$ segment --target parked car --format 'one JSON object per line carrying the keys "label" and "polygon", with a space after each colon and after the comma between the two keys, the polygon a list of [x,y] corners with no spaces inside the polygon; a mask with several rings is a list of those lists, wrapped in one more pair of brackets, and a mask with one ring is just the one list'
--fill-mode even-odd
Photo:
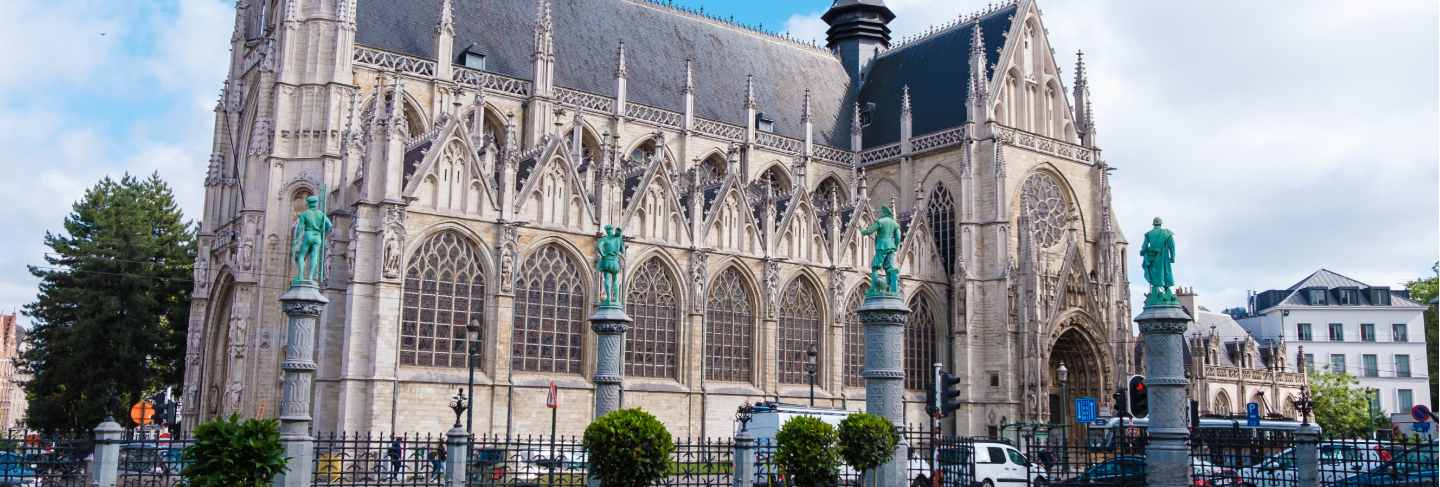
{"label": "parked car", "polygon": [[1060,487],[1069,486],[1103,486],[1126,487],[1143,487],[1145,483],[1145,469],[1144,458],[1139,456],[1119,456],[1105,462],[1092,466],[1080,475],[1066,480],[1056,485]]}
{"label": "parked car", "polygon": [[11,451],[0,451],[0,487],[32,487],[36,485],[38,478],[36,473],[23,456]]}
{"label": "parked car", "polygon": [[[1368,470],[1368,466],[1381,464],[1379,453],[1381,443],[1367,440],[1323,442],[1316,446],[1319,459],[1319,480],[1322,485],[1328,485],[1341,479]],[[1296,484],[1298,472],[1295,464],[1293,448],[1282,451],[1269,457],[1257,464],[1237,471],[1242,480],[1241,487],[1286,487]]]}
{"label": "parked car", "polygon": [[1336,481],[1332,485],[1339,487],[1366,486],[1433,486],[1440,484],[1440,477],[1437,477],[1437,465],[1436,442],[1411,448],[1374,469]]}
{"label": "parked car", "polygon": [[[970,445],[953,448],[942,448],[938,454],[943,483],[946,487],[961,485],[960,479],[971,478],[976,485],[992,486],[1026,482],[1030,485],[1048,485],[1050,476],[1044,467],[1031,461],[1017,449],[1008,443],[997,441],[977,441]],[[921,473],[913,476],[910,483],[914,487],[931,486],[929,475]],[[918,459],[919,467],[911,466],[911,472],[931,472],[928,459]],[[911,459],[914,464],[917,459]]]}

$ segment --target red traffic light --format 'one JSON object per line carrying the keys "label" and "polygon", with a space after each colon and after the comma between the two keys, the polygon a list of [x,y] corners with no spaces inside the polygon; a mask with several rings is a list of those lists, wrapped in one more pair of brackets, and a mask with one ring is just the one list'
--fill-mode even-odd
{"label": "red traffic light", "polygon": [[1145,390],[1145,386],[1143,382],[1141,383],[1136,384],[1135,389],[1138,391],[1143,391]]}

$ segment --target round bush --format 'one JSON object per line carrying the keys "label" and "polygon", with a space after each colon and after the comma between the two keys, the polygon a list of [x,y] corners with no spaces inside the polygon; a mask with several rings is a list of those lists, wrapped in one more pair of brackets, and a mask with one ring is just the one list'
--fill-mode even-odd
{"label": "round bush", "polygon": [[900,438],[888,420],[878,415],[867,413],[858,413],[849,416],[841,422],[838,429],[839,453],[846,464],[858,470],[869,470],[887,462],[892,456]]}
{"label": "round bush", "polygon": [[217,419],[200,424],[194,431],[195,442],[183,450],[183,460],[186,465],[182,473],[192,487],[269,487],[274,476],[288,470],[284,447],[280,440],[278,421],[274,419],[247,419],[243,421],[233,415],[224,419]]}
{"label": "round bush", "polygon": [[664,475],[674,448],[673,441],[668,431],[662,423],[652,415],[640,409],[622,409],[610,412],[594,421],[586,428],[583,438],[583,445],[588,451],[590,474],[607,487],[645,487],[658,480]]}
{"label": "round bush", "polygon": [[837,436],[834,428],[820,419],[804,416],[789,418],[776,435],[777,448],[775,460],[793,487],[826,487],[835,485],[838,465],[838,456],[834,447]]}

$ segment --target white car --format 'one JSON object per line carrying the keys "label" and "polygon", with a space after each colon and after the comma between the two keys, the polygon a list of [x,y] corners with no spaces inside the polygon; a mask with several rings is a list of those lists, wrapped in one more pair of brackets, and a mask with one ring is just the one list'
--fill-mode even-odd
{"label": "white car", "polygon": [[[1368,470],[1367,466],[1377,465],[1381,463],[1377,447],[1381,443],[1370,441],[1344,441],[1346,442],[1321,443],[1317,446],[1320,465],[1320,481],[1322,485],[1328,485],[1349,476]],[[1242,480],[1240,486],[1245,487],[1278,487],[1295,485],[1297,473],[1293,449],[1287,449],[1253,466],[1239,469],[1237,473]]]}
{"label": "white car", "polygon": [[[1031,485],[1049,485],[1049,474],[1041,465],[1032,463],[1017,449],[1008,443],[992,441],[977,441],[972,444],[956,447],[956,451],[948,452],[942,446],[940,469],[946,477],[942,477],[944,486],[960,485],[952,482],[951,476],[964,476],[963,469],[967,467],[974,473],[973,480],[976,484],[990,487],[1020,483]],[[931,487],[929,475],[922,473],[912,477],[910,486],[915,487]],[[931,472],[928,459],[911,459],[911,471]],[[965,457],[969,457],[969,462],[965,462]]]}

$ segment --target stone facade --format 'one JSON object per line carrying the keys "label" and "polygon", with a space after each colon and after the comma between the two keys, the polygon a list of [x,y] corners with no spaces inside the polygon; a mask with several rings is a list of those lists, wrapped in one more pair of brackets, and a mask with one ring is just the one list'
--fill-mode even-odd
{"label": "stone facade", "polygon": [[[592,416],[597,338],[584,319],[594,310],[600,276],[592,271],[595,242],[604,224],[621,225],[631,239],[623,260],[626,312],[636,321],[627,334],[623,403],[654,412],[677,436],[730,435],[739,404],[763,399],[802,403],[808,395],[808,376],[796,371],[813,345],[819,352],[818,405],[863,409],[863,329],[853,313],[868,279],[870,244],[858,234],[884,205],[894,205],[905,237],[897,255],[906,305],[913,310],[905,331],[906,422],[923,422],[924,389],[931,360],[944,363],[963,378],[962,407],[949,427],[963,434],[982,434],[1002,423],[1045,418],[1059,394],[1052,373],[1062,360],[1070,371],[1071,394],[1107,397],[1134,367],[1125,244],[1111,210],[1110,167],[1097,147],[1083,62],[1067,94],[1034,2],[1007,3],[958,20],[904,46],[873,29],[832,30],[830,50],[793,41],[650,1],[239,0],[228,76],[216,112],[187,354],[184,419],[190,422],[232,412],[250,416],[277,416],[285,320],[277,299],[289,285],[290,228],[307,195],[321,195],[335,224],[322,291],[330,301],[318,332],[314,405],[317,431],[444,431],[452,417],[446,402],[465,381],[468,345],[477,347],[476,432],[537,433],[547,429],[546,387],[552,379],[560,385],[560,433],[579,433]],[[901,66],[906,56],[943,53],[964,75],[941,77]],[[877,9],[833,22],[888,22],[877,2],[838,2],[834,9]],[[873,55],[854,55],[856,43],[880,43]],[[867,40],[836,32],[869,32]]]}
{"label": "stone facade", "polygon": [[28,377],[18,368],[17,362],[22,351],[22,345],[25,335],[25,329],[17,325],[15,313],[0,315],[0,428],[11,429],[22,427],[28,403],[23,386]]}

